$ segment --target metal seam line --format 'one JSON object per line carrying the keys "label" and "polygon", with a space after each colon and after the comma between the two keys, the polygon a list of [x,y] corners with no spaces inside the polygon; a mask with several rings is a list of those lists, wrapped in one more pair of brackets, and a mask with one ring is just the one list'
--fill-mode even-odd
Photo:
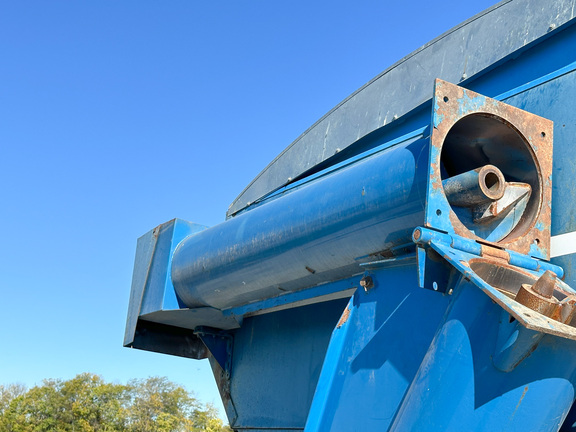
{"label": "metal seam line", "polygon": [[551,251],[550,256],[552,258],[566,255],[576,253],[576,231],[571,232],[554,236],[551,237],[551,243],[550,247]]}

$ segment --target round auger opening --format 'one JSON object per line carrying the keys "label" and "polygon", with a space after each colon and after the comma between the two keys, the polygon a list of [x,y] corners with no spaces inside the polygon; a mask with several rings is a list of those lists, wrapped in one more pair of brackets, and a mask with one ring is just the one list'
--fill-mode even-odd
{"label": "round auger opening", "polygon": [[482,239],[495,242],[506,242],[511,241],[525,234],[537,218],[541,207],[542,185],[540,171],[533,152],[527,140],[518,128],[501,118],[493,115],[477,113],[462,118],[454,124],[447,134],[442,146],[441,157],[441,175],[446,197],[461,224],[473,234]]}

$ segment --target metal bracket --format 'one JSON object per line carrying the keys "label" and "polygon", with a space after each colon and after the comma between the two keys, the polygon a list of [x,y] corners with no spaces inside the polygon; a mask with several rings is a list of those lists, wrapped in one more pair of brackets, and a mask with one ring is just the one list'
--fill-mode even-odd
{"label": "metal bracket", "polygon": [[194,334],[198,336],[209,350],[211,355],[209,359],[228,417],[231,426],[234,426],[238,416],[236,408],[231,396],[230,390],[232,366],[233,342],[233,336],[228,332],[205,326],[195,327]]}
{"label": "metal bracket", "polygon": [[[548,270],[559,276],[554,281],[554,294],[565,298],[560,303],[565,305],[567,311],[575,306],[567,301],[573,299],[576,293],[573,289],[559,279],[563,274],[563,269],[550,263],[529,257],[504,249],[504,253],[508,254],[510,260],[494,259],[489,256],[482,255],[482,245],[472,240],[420,227],[414,231],[413,238],[418,247],[426,249],[431,248],[448,263],[452,270],[456,270],[460,278],[475,285],[484,292],[525,328],[539,332],[576,340],[576,328],[571,325],[571,315],[565,320],[556,316],[548,317],[516,301],[515,297],[523,284],[535,284]],[[419,267],[419,275],[426,271]]]}
{"label": "metal bracket", "polygon": [[201,326],[194,329],[194,334],[198,336],[206,346],[214,358],[218,363],[224,372],[226,379],[230,379],[232,363],[231,364],[233,344],[233,337],[227,332],[207,327]]}
{"label": "metal bracket", "polygon": [[[505,247],[518,253],[544,259],[549,259],[551,212],[553,122],[546,119],[450,83],[437,79],[435,87],[433,105],[428,188],[425,221],[425,226],[463,237]],[[471,212],[469,221],[463,216],[471,210],[449,204],[446,194],[450,193],[452,185],[445,183],[451,178],[468,177],[482,166],[497,168],[492,175],[506,180],[508,193],[497,202],[492,203],[482,214]],[[525,188],[531,190],[529,195],[522,204],[517,200],[526,195]]]}
{"label": "metal bracket", "polygon": [[516,320],[511,320],[509,314],[502,310],[502,317],[500,323],[494,354],[492,359],[495,367],[504,372],[510,372],[533,352],[543,337],[544,333],[529,329],[523,326]]}
{"label": "metal bracket", "polygon": [[456,251],[462,252],[475,257],[490,258],[496,258],[505,262],[510,265],[528,270],[542,273],[547,270],[553,271],[559,279],[564,276],[564,270],[560,267],[545,261],[530,257],[505,248],[497,247],[485,244],[453,234],[449,234],[431,229],[419,227],[413,231],[413,241],[418,245],[422,246],[431,245],[432,243],[441,244]]}

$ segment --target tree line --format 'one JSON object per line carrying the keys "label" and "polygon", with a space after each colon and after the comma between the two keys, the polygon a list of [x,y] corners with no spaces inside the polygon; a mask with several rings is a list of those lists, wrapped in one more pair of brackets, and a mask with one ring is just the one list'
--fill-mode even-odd
{"label": "tree line", "polygon": [[134,379],[125,384],[118,384],[106,382],[98,375],[83,373],[69,380],[44,380],[42,385],[28,389],[20,384],[0,385],[0,432],[189,432],[231,432],[231,429],[220,420],[214,407],[202,404],[187,390],[163,377],[152,377],[145,379]]}

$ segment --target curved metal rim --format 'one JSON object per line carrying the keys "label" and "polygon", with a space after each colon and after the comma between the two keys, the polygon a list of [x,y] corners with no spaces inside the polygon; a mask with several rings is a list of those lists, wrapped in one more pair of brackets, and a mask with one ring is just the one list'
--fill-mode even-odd
{"label": "curved metal rim", "polygon": [[[240,194],[229,207],[227,217],[233,215],[269,193],[287,184],[293,179],[332,156],[335,152],[346,148],[358,140],[378,129],[393,122],[431,99],[434,79],[439,78],[447,81],[461,84],[480,75],[494,64],[540,39],[551,34],[574,17],[576,0],[504,0],[441,35],[396,63],[341,102],[302,134],[273,160]],[[506,43],[488,43],[492,40],[506,41]]]}

